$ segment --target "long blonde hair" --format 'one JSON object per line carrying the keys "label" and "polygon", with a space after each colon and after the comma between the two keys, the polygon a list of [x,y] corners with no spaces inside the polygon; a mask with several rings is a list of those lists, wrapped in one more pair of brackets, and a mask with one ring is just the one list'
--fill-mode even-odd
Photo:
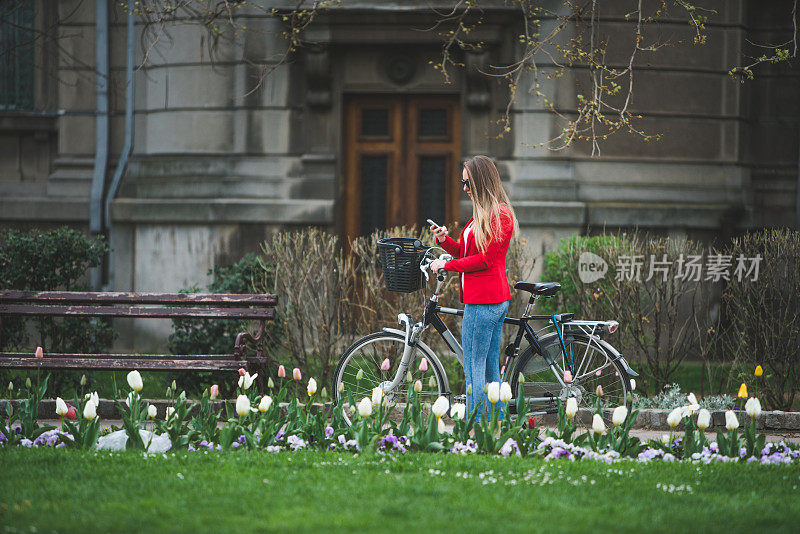
{"label": "long blonde hair", "polygon": [[478,155],[467,160],[463,165],[467,173],[473,204],[473,233],[479,250],[485,251],[488,244],[498,237],[501,229],[500,210],[501,205],[507,207],[513,222],[513,230],[512,237],[517,237],[519,233],[519,226],[517,218],[506,193],[502,185],[499,173],[492,160],[486,156]]}

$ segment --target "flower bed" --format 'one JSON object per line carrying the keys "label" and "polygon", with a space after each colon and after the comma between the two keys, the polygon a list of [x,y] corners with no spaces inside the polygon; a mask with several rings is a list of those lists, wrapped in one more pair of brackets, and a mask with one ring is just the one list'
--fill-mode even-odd
{"label": "flower bed", "polygon": [[[623,405],[607,411],[598,403],[591,418],[591,427],[584,432],[578,426],[579,409],[574,397],[560,405],[555,428],[542,429],[533,417],[527,417],[527,408],[519,394],[516,403],[517,418],[503,417],[512,396],[508,383],[488,385],[489,417],[478,417],[478,410],[468,415],[463,404],[451,404],[441,396],[431,405],[423,405],[416,393],[395,420],[388,416],[398,407],[389,405],[380,387],[358,401],[345,392],[353,411],[346,415],[341,406],[314,407],[318,384],[312,377],[306,384],[307,399],[303,406],[297,398],[288,398],[289,384],[302,381],[298,370],[277,386],[271,381],[270,395],[258,395],[252,386],[256,377],[240,371],[236,401],[219,413],[212,405],[220,391],[216,385],[204,392],[193,416],[189,416],[193,404],[170,387],[167,391],[169,402],[164,419],[157,418],[158,410],[139,396],[143,386],[139,372],[128,373],[130,390],[124,403],[116,401],[118,413],[122,414],[123,428],[116,432],[123,440],[100,438],[98,407],[100,402],[96,393],[88,393],[72,407],[58,397],[54,408],[62,420],[61,429],[39,424],[36,418],[48,381],[30,387],[29,396],[14,410],[10,403],[0,413],[0,444],[5,447],[66,447],[88,449],[107,448],[112,441],[119,447],[147,452],[156,437],[169,448],[199,453],[247,449],[271,452],[311,450],[390,455],[416,451],[462,455],[528,456],[572,461],[590,459],[610,463],[625,460],[639,462],[680,461],[704,463],[737,462],[772,464],[800,464],[800,452],[797,447],[783,442],[766,444],[764,434],[757,434],[756,420],[762,415],[758,399],[750,397],[745,406],[748,419],[742,426],[734,411],[725,412],[725,431],[717,431],[717,440],[708,442],[704,433],[712,424],[711,412],[700,406],[692,393],[686,399],[687,405],[673,409],[665,419],[671,431],[660,440],[641,441],[629,434],[639,410],[629,413]],[[453,427],[448,431],[443,419],[452,417]],[[353,424],[348,424],[345,415],[353,417]]]}

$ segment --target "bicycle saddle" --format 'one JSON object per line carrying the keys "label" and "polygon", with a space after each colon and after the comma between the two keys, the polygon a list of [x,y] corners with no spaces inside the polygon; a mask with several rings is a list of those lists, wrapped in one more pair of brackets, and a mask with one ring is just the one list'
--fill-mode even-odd
{"label": "bicycle saddle", "polygon": [[552,296],[560,290],[561,286],[559,283],[555,282],[546,283],[526,282],[517,282],[514,286],[515,289],[520,289],[531,293],[537,295],[548,297]]}

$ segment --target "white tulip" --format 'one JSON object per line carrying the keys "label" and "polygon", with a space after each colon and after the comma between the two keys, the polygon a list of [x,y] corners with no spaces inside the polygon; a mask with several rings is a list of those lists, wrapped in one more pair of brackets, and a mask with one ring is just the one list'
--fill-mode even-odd
{"label": "white tulip", "polygon": [[[92,402],[97,406],[99,406],[99,395],[96,391],[92,393],[86,393],[84,398],[91,401]],[[131,395],[133,394],[128,394]]]}
{"label": "white tulip", "polygon": [[242,417],[246,415],[250,412],[250,402],[249,398],[245,395],[239,395],[236,401],[235,410],[238,416]]}
{"label": "white tulip", "polygon": [[438,420],[437,429],[439,434],[444,434],[446,429],[444,421],[440,418]]}
{"label": "white tulip", "polygon": [[502,382],[499,393],[500,399],[503,403],[508,403],[512,399],[513,395],[510,386],[509,382]]}
{"label": "white tulip", "polygon": [[752,397],[746,402],[745,407],[746,413],[752,418],[758,417],[761,413],[762,410],[759,399],[754,397]]}
{"label": "white tulip", "polygon": [[154,405],[150,404],[147,411],[148,413],[148,417],[153,418],[157,417],[157,409]]}
{"label": "white tulip", "polygon": [[309,379],[307,387],[307,392],[309,396],[312,396],[316,393],[317,389],[317,383],[316,381],[313,377]]}
{"label": "white tulip", "polygon": [[452,419],[456,420],[461,419],[466,419],[466,408],[465,404],[461,403],[457,403],[452,405],[451,410],[451,415]]}
{"label": "white tulip", "polygon": [[605,434],[606,428],[604,422],[602,418],[599,414],[594,414],[592,424],[592,430],[594,433]]}
{"label": "white tulip", "polygon": [[500,384],[497,382],[491,382],[487,384],[487,388],[486,392],[489,402],[493,404],[497,403],[500,399]]}
{"label": "white tulip", "polygon": [[134,371],[129,372],[127,376],[127,381],[131,389],[138,392],[142,390],[143,386],[142,378],[140,374],[137,370],[132,370]]}
{"label": "white tulip", "polygon": [[429,379],[428,384],[431,389],[434,389],[436,386],[436,381],[434,375],[431,375]]}
{"label": "white tulip", "polygon": [[340,395],[343,394],[344,390],[345,390],[345,386],[343,382],[339,382],[337,385],[337,391]]}
{"label": "white tulip", "polygon": [[274,388],[275,385],[273,380],[272,377],[268,377],[267,387],[270,389]]}
{"label": "white tulip", "polygon": [[694,393],[690,393],[687,395],[687,399],[690,405],[694,405],[698,404],[697,398],[696,397]]}
{"label": "white tulip", "polygon": [[367,397],[365,397],[359,402],[358,407],[358,412],[361,417],[369,417],[372,413],[372,409],[373,409],[371,400]]}
{"label": "white tulip", "polygon": [[679,407],[672,410],[669,414],[667,418],[667,423],[671,428],[675,428],[680,422],[683,416],[683,408]]}
{"label": "white tulip", "polygon": [[133,394],[131,391],[126,398],[126,404],[130,409],[132,402],[133,404]]}
{"label": "white tulip", "polygon": [[245,375],[241,379],[242,384],[240,384],[245,390],[249,389],[252,385],[255,379],[257,378],[258,374],[250,375],[249,372],[245,372]]}
{"label": "white tulip", "polygon": [[445,415],[449,407],[449,402],[446,397],[440,396],[434,403],[431,409],[432,413],[439,418]]}
{"label": "white tulip", "polygon": [[378,386],[372,389],[372,397],[371,401],[374,406],[379,406],[382,404],[384,395],[383,388],[380,386]]}
{"label": "white tulip", "polygon": [[421,392],[423,388],[422,383],[420,380],[416,380],[413,387],[414,392],[419,393]]}
{"label": "white tulip", "polygon": [[174,414],[175,412],[175,408],[170,406],[166,408],[165,420],[169,420]]}
{"label": "white tulip", "polygon": [[739,423],[738,419],[736,415],[732,410],[728,410],[725,414],[726,423],[726,427],[729,431],[737,429],[739,427]]}
{"label": "white tulip", "polygon": [[711,418],[711,413],[706,409],[704,408],[699,410],[697,421],[697,425],[699,429],[704,430],[710,426]]}
{"label": "white tulip", "polygon": [[612,419],[613,424],[618,427],[623,424],[627,416],[628,412],[627,407],[623,405],[617,407],[613,410]]}
{"label": "white tulip", "polygon": [[670,440],[670,435],[668,434],[662,434],[661,439],[662,443],[667,444],[669,444]]}
{"label": "white tulip", "polygon": [[65,416],[68,412],[68,408],[65,402],[62,398],[58,397],[56,399],[56,414],[61,417]]}
{"label": "white tulip", "polygon": [[683,414],[685,416],[691,416],[695,414],[700,407],[699,404],[694,403],[684,407]]}
{"label": "white tulip", "polygon": [[96,405],[90,399],[85,405],[83,414],[85,419],[92,420],[97,417],[96,409]]}
{"label": "white tulip", "polygon": [[364,371],[360,367],[356,375],[357,382],[358,381],[362,380],[364,376]]}
{"label": "white tulip", "polygon": [[573,397],[570,397],[567,401],[565,411],[566,417],[573,418],[576,414],[578,410],[577,400]]}
{"label": "white tulip", "polygon": [[636,383],[635,379],[631,378],[630,381],[631,387],[631,391],[634,391],[636,388]]}
{"label": "white tulip", "polygon": [[258,408],[260,412],[264,413],[269,410],[271,406],[273,401],[271,397],[268,395],[264,395],[261,399]]}

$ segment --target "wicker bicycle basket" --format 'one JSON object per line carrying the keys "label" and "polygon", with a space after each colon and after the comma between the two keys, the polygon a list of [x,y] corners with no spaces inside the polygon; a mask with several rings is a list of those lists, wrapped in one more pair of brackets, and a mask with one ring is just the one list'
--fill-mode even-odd
{"label": "wicker bicycle basket", "polygon": [[427,248],[423,246],[420,240],[412,238],[393,237],[381,239],[377,242],[377,246],[384,276],[386,289],[394,292],[409,293],[419,290],[422,286],[422,274],[420,270],[420,264]]}

